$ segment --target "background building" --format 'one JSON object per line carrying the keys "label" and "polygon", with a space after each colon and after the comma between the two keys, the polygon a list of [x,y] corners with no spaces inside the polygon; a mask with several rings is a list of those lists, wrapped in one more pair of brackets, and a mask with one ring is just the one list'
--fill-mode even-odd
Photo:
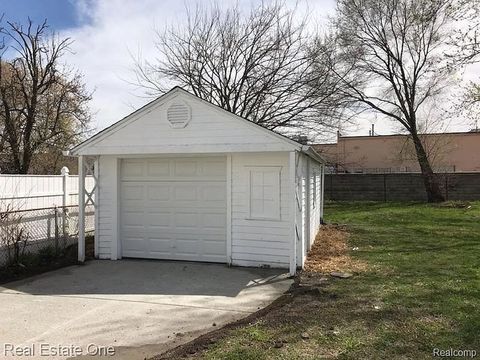
{"label": "background building", "polygon": [[[409,172],[420,172],[412,141],[408,135],[375,135],[373,130],[370,136],[342,136],[338,132],[337,143],[329,144],[318,144],[314,146],[317,152],[321,154],[328,162],[333,172],[362,173]],[[475,172],[480,171],[480,131],[474,130],[470,132],[459,133],[425,134],[421,136],[435,172]]]}

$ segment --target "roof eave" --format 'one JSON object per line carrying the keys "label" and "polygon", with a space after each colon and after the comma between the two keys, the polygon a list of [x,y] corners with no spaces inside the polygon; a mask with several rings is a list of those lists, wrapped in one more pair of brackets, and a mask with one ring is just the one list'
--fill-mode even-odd
{"label": "roof eave", "polygon": [[323,164],[326,164],[327,162],[312,146],[308,145],[304,145],[301,147],[301,151],[308,156],[317,161]]}

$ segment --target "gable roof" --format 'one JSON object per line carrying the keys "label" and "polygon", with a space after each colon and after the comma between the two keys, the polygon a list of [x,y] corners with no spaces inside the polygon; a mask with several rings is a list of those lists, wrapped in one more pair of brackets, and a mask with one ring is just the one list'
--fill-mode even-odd
{"label": "gable roof", "polygon": [[148,103],[106,128],[79,144],[67,152],[66,155],[76,156],[84,149],[95,144],[105,138],[113,134],[121,128],[136,120],[143,114],[151,111],[161,104],[166,102],[177,94],[181,93],[203,103],[203,104],[221,111],[251,127],[256,130],[268,135],[276,137],[279,141],[283,142],[291,146],[295,149],[303,152],[320,162],[324,162],[324,159],[310,146],[301,144],[285,136],[246,119],[197,96],[178,86],[174,86],[171,90]]}

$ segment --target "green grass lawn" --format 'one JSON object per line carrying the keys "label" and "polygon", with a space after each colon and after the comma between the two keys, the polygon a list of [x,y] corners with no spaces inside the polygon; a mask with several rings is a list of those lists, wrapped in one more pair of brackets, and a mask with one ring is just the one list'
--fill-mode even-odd
{"label": "green grass lawn", "polygon": [[480,202],[473,202],[470,208],[456,208],[414,203],[333,203],[325,207],[326,222],[346,224],[350,233],[349,246],[359,248],[350,255],[369,264],[369,269],[348,279],[330,279],[315,292],[295,295],[290,302],[247,324],[233,329],[203,350],[189,356],[208,359],[309,359],[329,358],[350,359],[431,359],[433,349],[475,349],[480,357]]}

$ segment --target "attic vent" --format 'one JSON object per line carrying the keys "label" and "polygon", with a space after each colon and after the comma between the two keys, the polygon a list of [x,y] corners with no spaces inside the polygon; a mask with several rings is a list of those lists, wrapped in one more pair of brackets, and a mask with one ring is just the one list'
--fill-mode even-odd
{"label": "attic vent", "polygon": [[173,128],[182,128],[186,126],[190,120],[191,114],[190,107],[186,104],[182,102],[175,102],[168,107],[167,112],[167,119],[170,124]]}

